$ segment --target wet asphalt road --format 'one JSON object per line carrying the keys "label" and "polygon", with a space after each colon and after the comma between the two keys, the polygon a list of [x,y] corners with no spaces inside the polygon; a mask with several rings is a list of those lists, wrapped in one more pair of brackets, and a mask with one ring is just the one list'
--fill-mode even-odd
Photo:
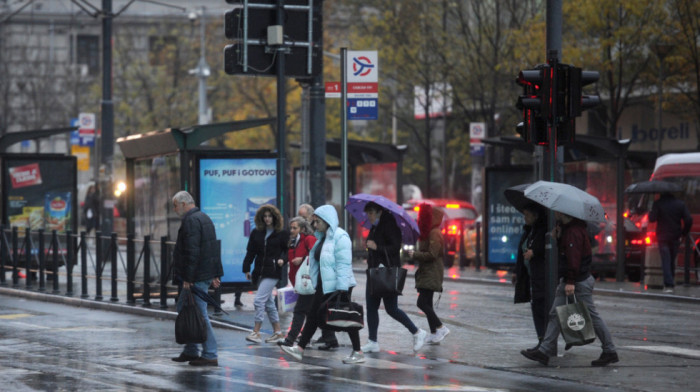
{"label": "wet asphalt road", "polygon": [[[180,348],[174,341],[174,322],[167,317],[158,318],[45,302],[0,294],[0,391],[361,391],[365,390],[408,391],[440,390],[445,391],[697,391],[700,354],[699,305],[672,301],[596,296],[596,302],[615,339],[621,362],[605,368],[592,368],[589,362],[600,354],[599,342],[565,352],[560,342],[560,357],[552,359],[546,368],[519,355],[520,349],[533,346],[535,341],[528,305],[512,305],[512,288],[508,286],[447,282],[437,312],[452,332],[440,346],[427,346],[415,356],[411,349],[411,335],[381,310],[379,341],[382,351],[377,354],[367,354],[368,361],[360,365],[344,365],[340,360],[350,352],[349,339],[343,334],[338,335],[343,346],[334,353],[308,349],[301,364],[287,357],[273,344],[249,344],[244,339],[248,332],[239,328],[216,328],[220,367],[203,369],[173,362],[169,358],[179,354]],[[421,328],[427,328],[427,322],[415,306],[416,296],[407,283],[406,295],[399,298],[401,306]],[[230,317],[244,325],[252,325],[252,294],[244,294],[245,309],[235,311],[227,300]],[[359,287],[353,294],[356,301],[363,302],[364,276],[357,274]],[[271,333],[267,321],[262,332]],[[366,341],[367,332],[363,330],[360,337]]]}

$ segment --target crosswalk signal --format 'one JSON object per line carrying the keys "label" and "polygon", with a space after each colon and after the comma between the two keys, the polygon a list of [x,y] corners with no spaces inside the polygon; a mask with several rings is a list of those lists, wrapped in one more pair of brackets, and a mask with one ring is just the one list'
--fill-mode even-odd
{"label": "crosswalk signal", "polygon": [[547,120],[550,114],[551,102],[551,70],[548,64],[543,64],[534,69],[522,70],[515,82],[523,87],[523,94],[519,96],[516,105],[517,108],[523,111],[523,117],[522,128],[515,128],[522,131],[525,140],[529,143],[543,145],[547,145],[549,141],[547,133]]}
{"label": "crosswalk signal", "polygon": [[600,104],[601,100],[599,95],[587,95],[583,94],[583,87],[594,83],[599,80],[599,71],[584,71],[580,68],[571,66],[568,71],[568,94],[567,117],[576,117],[581,116],[583,110],[592,108]]}

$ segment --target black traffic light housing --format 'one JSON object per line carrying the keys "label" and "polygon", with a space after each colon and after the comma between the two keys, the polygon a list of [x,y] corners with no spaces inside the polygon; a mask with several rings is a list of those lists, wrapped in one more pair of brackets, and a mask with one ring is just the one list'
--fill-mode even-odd
{"label": "black traffic light housing", "polygon": [[523,122],[516,127],[516,131],[529,143],[543,145],[548,144],[548,139],[547,120],[550,114],[551,104],[551,70],[548,64],[543,64],[534,69],[522,70],[515,82],[523,87],[523,94],[519,96],[516,105],[517,108],[523,111]]}

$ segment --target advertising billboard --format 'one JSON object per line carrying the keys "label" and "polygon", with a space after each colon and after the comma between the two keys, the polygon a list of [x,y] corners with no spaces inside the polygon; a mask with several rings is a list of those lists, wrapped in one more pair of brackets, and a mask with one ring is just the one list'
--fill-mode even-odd
{"label": "advertising billboard", "polygon": [[48,232],[55,230],[60,233],[64,233],[68,230],[76,231],[77,225],[77,161],[74,156],[54,155],[2,155],[2,215],[3,223],[18,228],[21,232],[26,228],[33,230],[43,229]]}
{"label": "advertising billboard", "polygon": [[510,167],[508,168],[486,168],[486,204],[484,220],[485,224],[486,258],[487,266],[494,267],[515,265],[517,256],[517,247],[523,232],[524,219],[522,214],[509,203],[504,196],[504,192],[507,188],[524,183],[531,183],[533,178],[532,167]]}
{"label": "advertising billboard", "polygon": [[217,158],[201,157],[198,161],[199,204],[201,210],[210,216],[215,225],[217,237],[221,242],[221,252],[224,275],[221,279],[223,285],[231,287],[245,286],[249,283],[242,271],[242,267],[250,232],[255,228],[254,217],[257,210],[263,204],[277,205],[277,193],[276,188],[277,178],[276,159],[272,157]]}

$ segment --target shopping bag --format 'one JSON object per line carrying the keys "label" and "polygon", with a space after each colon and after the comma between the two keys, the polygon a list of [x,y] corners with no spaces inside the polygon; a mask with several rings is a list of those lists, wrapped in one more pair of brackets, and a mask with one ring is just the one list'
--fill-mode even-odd
{"label": "shopping bag", "polygon": [[567,304],[556,307],[557,314],[560,325],[561,332],[566,343],[573,346],[579,346],[589,344],[595,341],[595,333],[590,315],[587,308],[583,302],[577,302],[574,295],[574,302],[570,304],[567,296]]}
{"label": "shopping bag", "polygon": [[297,271],[295,279],[295,284],[294,288],[299,295],[309,295],[315,293],[315,289],[312,282],[309,269],[310,269],[308,255],[302,262]]}
{"label": "shopping bag", "polygon": [[368,268],[367,271],[367,280],[369,295],[375,297],[380,297],[388,295],[402,295],[402,291],[405,284],[407,270],[401,267],[382,267]]}
{"label": "shopping bag", "polygon": [[340,294],[335,293],[322,303],[319,310],[319,320],[320,326],[329,329],[336,331],[343,331],[358,330],[364,327],[364,314],[362,305],[343,299]]}
{"label": "shopping bag", "polygon": [[183,289],[180,295],[186,296],[183,301],[183,306],[176,318],[175,327],[176,342],[179,344],[198,343],[204,343],[207,339],[207,327],[204,318],[195,302],[194,296],[189,289]]}
{"label": "shopping bag", "polygon": [[293,311],[297,301],[299,295],[296,293],[294,287],[288,286],[277,290],[277,298],[278,310],[280,313],[284,313]]}

